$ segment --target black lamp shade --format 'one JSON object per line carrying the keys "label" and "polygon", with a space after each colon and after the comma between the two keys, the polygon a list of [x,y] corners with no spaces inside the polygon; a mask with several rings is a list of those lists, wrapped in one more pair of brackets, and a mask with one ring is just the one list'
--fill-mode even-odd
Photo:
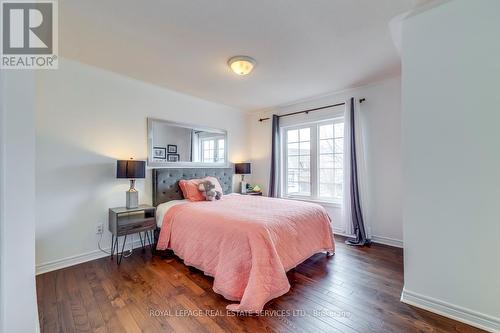
{"label": "black lamp shade", "polygon": [[236,163],[235,166],[235,173],[238,174],[251,174],[251,163]]}
{"label": "black lamp shade", "polygon": [[145,178],[145,161],[133,160],[117,160],[117,178],[128,178],[132,179]]}

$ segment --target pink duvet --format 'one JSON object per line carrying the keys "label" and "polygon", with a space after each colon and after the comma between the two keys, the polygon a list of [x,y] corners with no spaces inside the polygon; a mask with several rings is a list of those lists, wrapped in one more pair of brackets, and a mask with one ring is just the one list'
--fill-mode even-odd
{"label": "pink duvet", "polygon": [[334,242],[329,218],[324,208],[318,204],[272,198],[237,195],[228,195],[217,201],[192,202],[171,207],[165,214],[157,246],[158,250],[171,249],[188,265],[195,267],[214,277],[213,290],[227,299],[241,303],[228,305],[227,309],[235,311],[259,312],[269,300],[287,293],[290,287],[286,272],[316,253],[323,251],[334,252]]}

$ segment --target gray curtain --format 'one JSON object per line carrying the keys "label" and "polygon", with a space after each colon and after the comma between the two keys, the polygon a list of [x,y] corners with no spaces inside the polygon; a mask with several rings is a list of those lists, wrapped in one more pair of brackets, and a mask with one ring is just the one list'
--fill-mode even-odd
{"label": "gray curtain", "polygon": [[280,146],[280,139],[279,120],[279,116],[273,114],[272,119],[272,142],[271,163],[270,174],[269,191],[268,195],[271,197],[277,197],[279,189],[278,190],[279,182],[279,168]]}
{"label": "gray curtain", "polygon": [[355,111],[355,102],[354,98],[351,98],[350,103],[350,139],[349,137],[350,142],[351,154],[350,158],[351,162],[351,174],[350,178],[351,182],[350,186],[351,202],[351,212],[354,232],[356,237],[353,239],[349,239],[345,242],[350,245],[362,246],[370,244],[370,240],[367,239],[361,207],[358,183],[357,162],[356,154]]}

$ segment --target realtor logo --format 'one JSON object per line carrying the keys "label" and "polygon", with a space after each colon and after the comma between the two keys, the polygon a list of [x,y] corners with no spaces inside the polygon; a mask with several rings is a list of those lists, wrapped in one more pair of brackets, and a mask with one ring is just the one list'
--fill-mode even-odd
{"label": "realtor logo", "polygon": [[57,49],[57,3],[54,1],[38,1],[34,2],[14,1],[1,1],[2,32],[1,61],[1,69],[57,69],[58,64]]}

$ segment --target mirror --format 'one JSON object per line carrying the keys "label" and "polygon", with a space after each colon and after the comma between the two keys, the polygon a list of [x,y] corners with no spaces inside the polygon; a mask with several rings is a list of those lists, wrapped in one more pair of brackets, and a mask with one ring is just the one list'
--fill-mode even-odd
{"label": "mirror", "polygon": [[168,167],[196,166],[227,167],[227,133],[225,130],[206,128],[200,126],[177,123],[158,119],[148,118],[148,165],[154,167],[159,167],[163,166]]}

